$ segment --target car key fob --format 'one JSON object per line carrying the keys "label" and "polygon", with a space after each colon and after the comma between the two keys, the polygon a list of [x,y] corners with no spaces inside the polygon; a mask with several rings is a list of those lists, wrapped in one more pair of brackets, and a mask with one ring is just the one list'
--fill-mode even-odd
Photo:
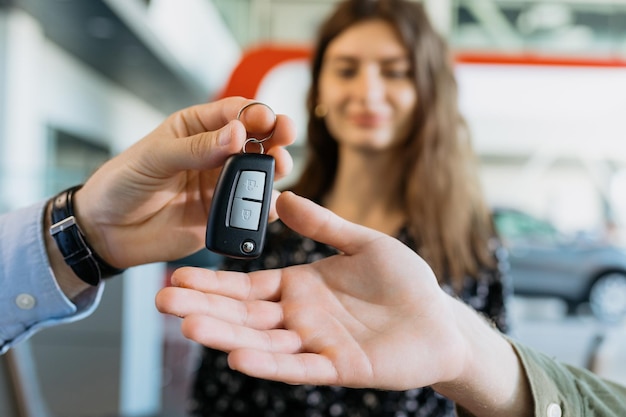
{"label": "car key fob", "polygon": [[265,154],[251,153],[241,153],[230,157],[226,162],[217,183],[209,215],[206,234],[206,248],[214,252],[230,257],[244,259],[250,259],[258,257],[262,252],[264,244],[272,193],[275,161],[273,157]]}

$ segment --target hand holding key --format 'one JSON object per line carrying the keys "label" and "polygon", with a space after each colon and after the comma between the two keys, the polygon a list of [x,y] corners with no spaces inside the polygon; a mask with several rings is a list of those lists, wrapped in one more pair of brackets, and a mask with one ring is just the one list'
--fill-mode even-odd
{"label": "hand holding key", "polygon": [[[126,151],[109,161],[97,171],[75,195],[77,215],[82,229],[97,253],[111,265],[120,268],[146,263],[177,259],[192,254],[205,246],[207,219],[219,175],[226,160],[241,150],[249,136],[246,131],[265,137],[273,130],[272,139],[264,143],[266,153],[275,159],[276,178],[287,175],[293,162],[285,147],[292,143],[295,137],[295,128],[292,121],[285,115],[277,115],[263,106],[254,106],[245,111],[237,121],[236,116],[245,105],[254,101],[240,97],[230,97],[215,102],[198,105],[175,113],[153,131]],[[249,151],[256,151],[254,144],[248,143]]]}
{"label": "hand holding key", "polygon": [[[225,164],[217,183],[207,224],[206,246],[209,250],[226,256],[245,259],[258,257],[262,253],[271,200],[275,161],[273,157],[264,154],[263,142],[273,137],[273,132],[263,139],[250,138],[243,145],[242,153],[230,157]],[[246,146],[251,143],[259,145],[260,153],[248,153]],[[262,103],[252,102],[244,106],[239,112],[237,120],[247,108],[256,104],[268,106]]]}

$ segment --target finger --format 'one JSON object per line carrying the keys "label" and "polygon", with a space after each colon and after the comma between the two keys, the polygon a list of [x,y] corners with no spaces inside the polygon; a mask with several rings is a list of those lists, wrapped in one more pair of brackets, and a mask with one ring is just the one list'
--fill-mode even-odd
{"label": "finger", "polygon": [[279,146],[285,146],[289,145],[293,143],[296,137],[296,127],[294,121],[289,117],[285,115],[278,114],[276,118],[276,122],[274,128],[274,133],[271,138],[267,143],[268,147]]}
{"label": "finger", "polygon": [[[217,130],[231,121],[236,119],[239,112],[244,106],[255,101],[242,97],[229,97],[223,99],[211,102],[195,105],[179,111],[170,116],[173,120],[175,130],[181,134],[178,136],[191,136],[195,134],[210,131]],[[273,125],[273,120],[274,116],[270,110],[266,108],[263,116],[262,112],[255,112],[256,118],[251,117],[252,120],[261,117],[267,125],[263,126],[262,122],[255,121],[257,128],[260,126],[269,131]],[[251,106],[249,109],[253,107],[266,107],[264,106]]]}
{"label": "finger", "polygon": [[158,292],[156,298],[156,306],[160,312],[181,317],[186,317],[192,315],[201,315],[210,316],[228,323],[249,327],[255,329],[272,329],[282,326],[283,317],[280,305],[274,302],[258,301],[244,302],[227,297],[185,288],[167,287]]}
{"label": "finger", "polygon": [[278,353],[264,349],[258,349],[238,349],[231,352],[228,357],[228,364],[232,369],[257,378],[280,381],[292,384],[335,385],[346,385],[346,381],[341,381],[334,366],[328,358],[318,354],[304,353],[291,354],[287,353]]}
{"label": "finger", "polygon": [[[198,170],[215,168],[222,165],[228,157],[241,152],[243,148],[246,135],[245,128],[241,121],[233,120],[218,130],[197,134],[193,136],[172,140],[164,141],[163,156],[168,158],[169,166],[175,170],[199,169]],[[287,150],[282,146],[293,142],[296,134],[290,119],[282,118],[276,133],[265,148],[268,154],[275,158],[275,179],[281,179],[290,173],[293,167],[293,159]]]}
{"label": "finger", "polygon": [[293,165],[293,160],[291,156],[288,151],[284,148],[280,147],[272,147],[267,153],[275,158],[275,180],[279,180],[285,177],[292,171]]}
{"label": "finger", "polygon": [[234,120],[217,130],[200,133],[193,136],[174,139],[161,137],[157,144],[152,141],[140,141],[133,150],[138,154],[137,160],[148,165],[149,172],[156,176],[168,177],[173,173],[186,170],[202,170],[211,169],[221,166],[230,155],[240,152],[244,142],[246,133],[241,122]]}
{"label": "finger", "polygon": [[240,300],[277,300],[280,294],[281,274],[281,270],[272,270],[258,271],[249,274],[245,273],[230,271],[214,271],[202,268],[188,267],[183,267],[175,270],[171,277],[171,282],[173,286],[184,288],[188,288],[207,293],[216,294]]}
{"label": "finger", "polygon": [[[172,114],[168,120],[178,137],[192,136],[199,133],[218,130],[232,120],[236,120],[240,110],[249,104],[257,101],[241,97],[229,97],[216,101],[192,106]],[[239,118],[249,135],[258,139],[262,139],[270,135],[274,131],[271,142],[277,145],[282,146],[292,143],[295,138],[295,124],[287,115],[276,115],[271,108],[265,105],[252,105],[243,110]]]}
{"label": "finger", "polygon": [[209,316],[197,315],[191,315],[184,318],[181,328],[183,335],[192,340],[211,348],[226,351],[237,349],[253,347],[272,352],[292,353],[300,350],[301,344],[299,337],[294,333],[284,329],[264,330],[258,330],[229,323]]}
{"label": "finger", "polygon": [[[144,147],[151,147],[147,152],[142,148],[139,152],[157,156],[152,162],[152,171],[162,172],[165,177],[173,171],[212,169],[221,166],[230,155],[240,153],[243,147],[247,134],[244,124],[238,120],[231,120],[213,131],[203,131],[192,136],[180,137],[175,140],[162,140],[156,145],[152,143],[140,143]],[[277,180],[283,177],[291,171],[293,164],[293,160],[287,151],[281,147],[293,142],[295,138],[295,129],[293,124],[286,116],[277,118],[276,132],[265,149],[276,159]],[[264,106],[252,106],[264,108]]]}
{"label": "finger", "polygon": [[270,209],[268,218],[268,222],[271,223],[279,219],[276,209],[276,201],[280,194],[280,192],[276,190],[272,190]]}
{"label": "finger", "polygon": [[282,192],[276,203],[277,212],[282,221],[290,228],[299,233],[314,240],[330,245],[349,255],[357,253],[362,246],[386,235],[373,230],[347,221],[309,200],[298,196],[291,192]]}
{"label": "finger", "polygon": [[270,107],[260,102],[253,101],[246,103],[247,107],[240,109],[238,113],[239,117],[238,119],[243,123],[248,133],[248,137],[260,140],[272,136],[276,129],[278,120],[277,116]]}
{"label": "finger", "polygon": [[[231,97],[211,103],[197,105],[181,111],[174,115],[183,121],[182,125],[186,126],[188,133],[180,136],[187,136],[206,131],[216,130],[232,120],[237,119],[244,125],[248,137],[252,137],[261,140],[271,135],[271,143],[275,145],[284,146],[292,143],[295,138],[295,124],[288,116],[275,113],[269,106],[259,102],[241,97]],[[248,105],[252,103],[257,103],[257,105]]]}

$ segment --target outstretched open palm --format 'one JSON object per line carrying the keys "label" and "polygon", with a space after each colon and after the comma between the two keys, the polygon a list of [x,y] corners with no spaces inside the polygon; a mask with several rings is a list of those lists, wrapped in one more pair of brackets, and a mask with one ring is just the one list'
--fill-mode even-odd
{"label": "outstretched open palm", "polygon": [[401,242],[386,235],[346,221],[317,205],[291,193],[283,193],[276,203],[281,220],[298,233],[338,248],[341,254],[310,264],[272,270],[243,273],[187,268],[178,269],[171,278],[174,286],[163,289],[157,296],[157,306],[163,312],[183,317],[182,330],[186,337],[213,348],[229,352],[229,365],[234,369],[256,377],[293,383],[306,383],[403,390],[454,379],[460,373],[467,348],[456,329],[450,299],[440,288],[431,270],[425,262]]}

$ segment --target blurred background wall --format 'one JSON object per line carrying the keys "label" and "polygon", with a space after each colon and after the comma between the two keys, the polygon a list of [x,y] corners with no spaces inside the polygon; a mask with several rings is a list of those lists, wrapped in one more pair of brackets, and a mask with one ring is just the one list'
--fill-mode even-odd
{"label": "blurred background wall", "polygon": [[[102,162],[142,137],[174,110],[221,96],[240,60],[260,45],[308,49],[318,23],[334,5],[335,0],[0,0],[0,212],[22,207],[84,180]],[[436,26],[449,39],[456,57],[462,107],[473,133],[486,193],[492,206],[512,207],[550,221],[562,233],[610,237],[623,245],[626,216],[626,20],[626,0],[423,0]],[[30,384],[29,401],[42,405],[34,416],[181,416],[196,349],[179,338],[176,319],[161,317],[154,308],[153,295],[165,282],[170,264],[135,268],[108,285],[102,305],[90,319],[43,332],[19,349],[24,379],[15,381],[1,368],[0,416],[18,415],[12,400],[20,381]],[[535,345],[570,362],[585,365],[599,335],[606,336],[605,326],[587,316],[571,321],[558,301],[544,299],[541,305],[518,303],[514,305],[520,319],[519,334]],[[304,96],[309,81],[305,60],[296,60],[271,71],[255,93],[256,97],[294,118],[304,133]],[[576,348],[559,347],[556,333],[581,340]],[[297,160],[302,155],[301,139],[291,149]],[[539,323],[528,318],[531,310],[543,320]],[[202,255],[194,263],[210,263]],[[617,337],[623,341],[621,326]]]}

